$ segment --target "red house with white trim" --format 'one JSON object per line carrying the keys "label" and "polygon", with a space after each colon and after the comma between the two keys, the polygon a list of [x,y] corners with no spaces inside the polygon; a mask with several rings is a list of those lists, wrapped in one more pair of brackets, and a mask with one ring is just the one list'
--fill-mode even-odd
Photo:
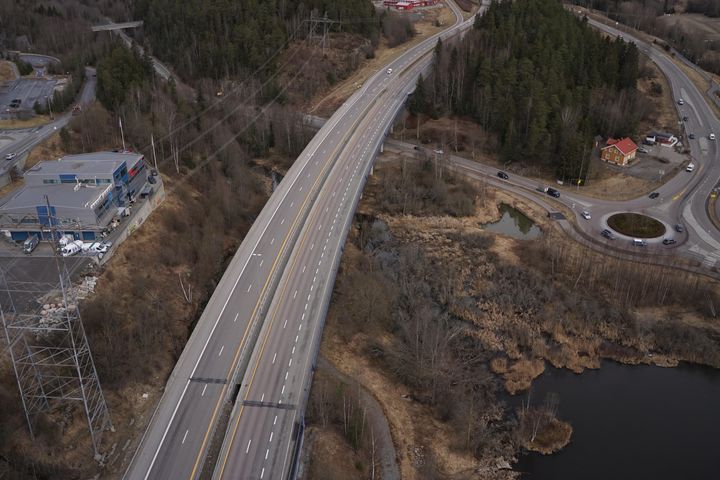
{"label": "red house with white trim", "polygon": [[600,156],[602,160],[619,165],[625,166],[636,157],[637,145],[628,137],[621,139],[608,138],[606,146],[602,148]]}

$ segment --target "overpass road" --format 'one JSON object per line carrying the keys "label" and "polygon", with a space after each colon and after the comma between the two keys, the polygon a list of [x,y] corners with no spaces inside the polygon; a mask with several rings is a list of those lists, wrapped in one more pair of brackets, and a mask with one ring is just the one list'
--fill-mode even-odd
{"label": "overpass road", "polygon": [[[288,448],[310,378],[310,365],[315,357],[320,332],[341,248],[359,193],[378,146],[420,73],[430,62],[430,53],[437,40],[435,36],[412,48],[385,68],[393,68],[393,73],[377,72],[341,106],[302,152],[255,221],[214,292],[169,379],[161,399],[124,478],[133,479],[193,479],[199,476],[222,410],[236,396],[242,400],[235,405],[223,449],[223,458],[215,475],[219,478],[281,478],[289,471]],[[273,450],[273,467],[263,467],[265,452],[257,451],[267,433],[281,448]],[[456,9],[457,23],[441,34],[447,37],[469,26]],[[243,447],[254,454],[240,458],[236,454],[248,434],[256,443]],[[280,422],[284,429],[275,431],[269,420]],[[284,386],[277,383],[283,380],[293,381]],[[243,379],[238,391],[235,380]],[[297,310],[300,298],[307,299]]]}

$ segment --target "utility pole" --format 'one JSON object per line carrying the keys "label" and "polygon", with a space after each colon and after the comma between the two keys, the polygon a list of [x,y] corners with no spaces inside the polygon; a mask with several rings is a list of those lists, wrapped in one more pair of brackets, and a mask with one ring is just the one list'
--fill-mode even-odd
{"label": "utility pole", "polygon": [[124,134],[123,130],[122,121],[121,117],[119,117],[119,127],[120,129],[122,142],[123,152],[127,151],[126,150],[124,138]]}

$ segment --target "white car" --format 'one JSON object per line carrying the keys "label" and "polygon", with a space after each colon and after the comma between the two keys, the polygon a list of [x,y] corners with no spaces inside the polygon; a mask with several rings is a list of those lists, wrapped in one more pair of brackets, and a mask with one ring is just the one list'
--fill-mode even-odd
{"label": "white car", "polygon": [[694,170],[695,166],[693,163],[689,163],[686,167],[686,172],[692,172]]}
{"label": "white car", "polygon": [[708,137],[710,140],[715,141],[716,137],[715,139],[715,135],[714,133],[710,133]]}
{"label": "white car", "polygon": [[684,105],[684,101],[681,97],[679,100],[678,98],[678,102],[677,100],[678,105]]}
{"label": "white car", "polygon": [[388,68],[386,72],[388,75],[393,73],[391,72],[393,71],[392,68]]}
{"label": "white car", "polygon": [[583,211],[582,210],[581,215],[584,219],[589,220],[591,219],[591,216],[589,212],[587,211]]}
{"label": "white car", "polygon": [[111,245],[111,243],[109,242],[95,242],[90,246],[89,251],[92,253],[106,253]]}
{"label": "white car", "polygon": [[6,161],[12,160],[16,157],[16,153],[8,153],[10,154],[6,154],[5,159]]}

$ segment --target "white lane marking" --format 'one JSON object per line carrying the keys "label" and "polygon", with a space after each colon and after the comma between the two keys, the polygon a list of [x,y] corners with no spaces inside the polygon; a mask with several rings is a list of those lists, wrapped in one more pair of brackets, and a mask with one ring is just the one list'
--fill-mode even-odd
{"label": "white lane marking", "polygon": [[205,384],[201,393],[201,397],[203,397],[207,388],[208,384]]}
{"label": "white lane marking", "polygon": [[284,323],[283,329],[284,328],[287,326],[287,318]]}
{"label": "white lane marking", "polygon": [[275,240],[274,236],[271,240],[270,245],[273,245]]}
{"label": "white lane marking", "polygon": [[314,243],[311,243],[310,250],[313,250],[314,247]]}
{"label": "white lane marking", "polygon": [[269,453],[269,449],[270,448],[266,449],[265,460],[267,460]]}
{"label": "white lane marking", "polygon": [[285,219],[284,217],[281,221],[280,225],[283,225],[285,220]]}
{"label": "white lane marking", "polygon": [[272,441],[274,432],[271,432],[269,440],[270,444]]}
{"label": "white lane marking", "polygon": [[298,339],[299,339],[299,335],[296,335],[295,343],[297,343]]}
{"label": "white lane marking", "polygon": [[284,394],[285,386],[286,385],[283,385],[281,391],[281,395]]}
{"label": "white lane marking", "polygon": [[264,475],[265,469],[266,468],[262,468],[260,478],[262,479]]}
{"label": "white lane marking", "polygon": [[185,444],[184,443],[188,434],[189,430],[186,430],[186,431],[183,437],[181,444]]}
{"label": "white lane marking", "polygon": [[293,346],[292,353],[293,355],[295,352],[295,348],[297,347]]}
{"label": "white lane marking", "polygon": [[302,185],[299,189],[299,192],[302,192],[303,188]]}
{"label": "white lane marking", "polygon": [[285,380],[287,380],[289,375],[289,371],[287,371],[285,376]]}
{"label": "white lane marking", "polygon": [[261,259],[259,266],[262,267],[263,263],[264,263],[264,259]]}
{"label": "white lane marking", "polygon": [[277,417],[278,419],[277,414],[274,418],[273,426],[274,425],[275,425],[277,421]]}
{"label": "white lane marking", "polygon": [[311,297],[310,293],[309,295],[308,293],[307,300],[309,301]]}
{"label": "white lane marking", "polygon": [[272,364],[274,364],[277,356],[277,352],[276,352],[273,357]]}
{"label": "white lane marking", "polygon": [[237,320],[239,316],[239,311],[234,318],[233,322],[235,323]]}
{"label": "white lane marking", "polygon": [[306,269],[307,266],[305,264],[303,267],[303,271],[301,272],[305,273]]}
{"label": "white lane marking", "polygon": [[252,284],[250,284],[247,289],[247,292],[249,292],[252,286]]}
{"label": "white lane marking", "polygon": [[288,367],[290,367],[292,364],[292,357],[289,361]]}
{"label": "white lane marking", "polygon": [[251,438],[248,442],[246,449],[246,455],[249,451],[250,446],[252,441],[252,440]]}
{"label": "white lane marking", "polygon": [[311,284],[310,291],[312,292],[314,287],[314,283],[312,286]]}
{"label": "white lane marking", "polygon": [[297,295],[298,291],[299,290],[295,290],[295,291],[293,295],[293,299],[295,299]]}
{"label": "white lane marking", "polygon": [[298,331],[301,331],[302,325],[302,323],[300,324],[299,325]]}
{"label": "white lane marking", "polygon": [[261,397],[260,403],[261,402],[265,401],[264,400],[264,392]]}
{"label": "white lane marking", "polygon": [[295,201],[291,202],[290,207],[292,208],[294,206],[294,202]]}
{"label": "white lane marking", "polygon": [[303,313],[301,317],[301,320],[304,320],[305,316],[305,313]]}
{"label": "white lane marking", "polygon": [[319,268],[316,268],[316,273],[315,271],[316,274],[319,273]]}
{"label": "white lane marking", "polygon": [[221,347],[221,348],[218,354],[219,357],[222,353],[224,349],[224,345],[222,346]]}

